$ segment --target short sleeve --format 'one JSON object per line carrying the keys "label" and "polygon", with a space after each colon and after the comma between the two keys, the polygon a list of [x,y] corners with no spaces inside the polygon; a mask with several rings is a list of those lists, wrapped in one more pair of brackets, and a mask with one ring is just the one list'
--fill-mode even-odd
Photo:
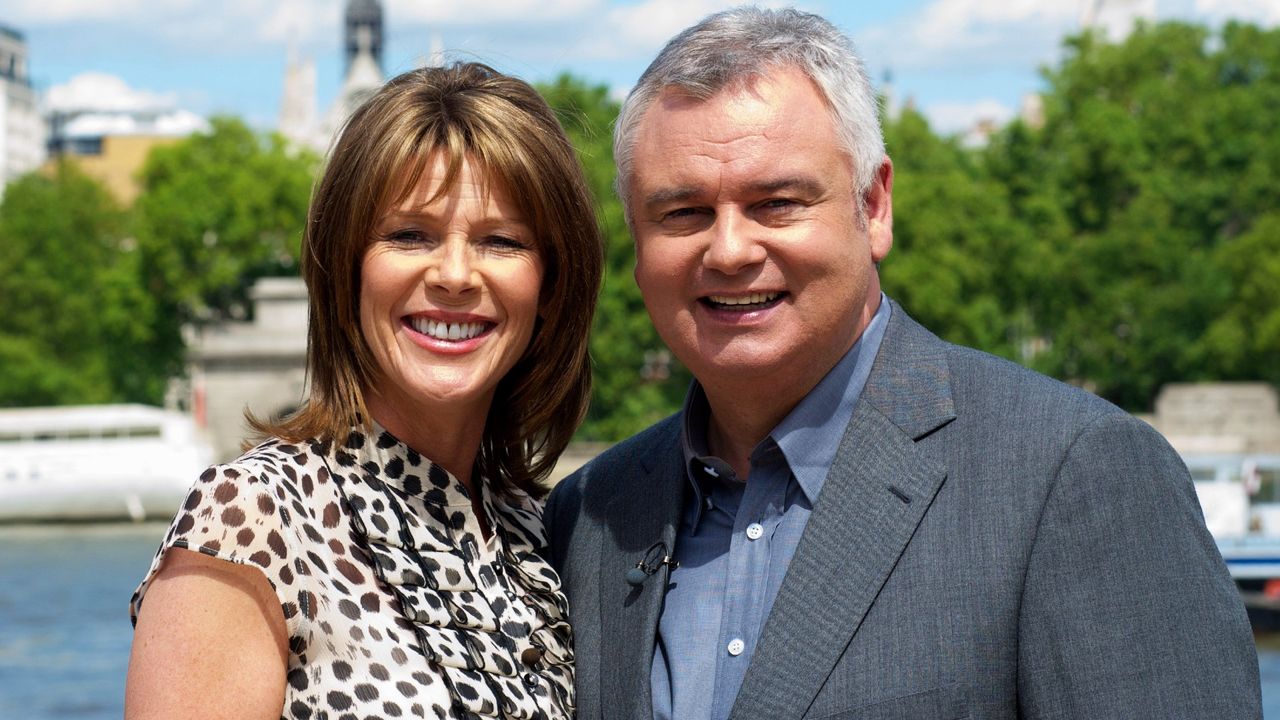
{"label": "short sleeve", "polygon": [[303,541],[291,520],[288,503],[299,494],[292,485],[298,473],[288,471],[290,462],[260,448],[232,463],[210,467],[195,482],[173,520],[144,578],[133,595],[130,605],[131,620],[135,625],[147,591],[171,548],[181,548],[225,561],[258,568],[272,586],[280,602],[290,637],[296,637],[306,632],[306,624],[315,614],[316,595],[311,573],[300,572],[299,561],[305,554]]}

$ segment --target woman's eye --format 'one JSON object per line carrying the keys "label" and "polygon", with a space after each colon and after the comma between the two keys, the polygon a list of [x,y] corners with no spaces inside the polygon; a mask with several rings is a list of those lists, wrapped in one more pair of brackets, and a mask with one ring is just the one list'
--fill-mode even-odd
{"label": "woman's eye", "polygon": [[384,235],[384,239],[390,242],[401,244],[419,244],[425,242],[428,237],[422,232],[415,229],[398,229]]}
{"label": "woman's eye", "polygon": [[506,250],[518,250],[527,248],[526,244],[519,240],[514,238],[502,235],[490,235],[485,238],[485,244],[495,248]]}

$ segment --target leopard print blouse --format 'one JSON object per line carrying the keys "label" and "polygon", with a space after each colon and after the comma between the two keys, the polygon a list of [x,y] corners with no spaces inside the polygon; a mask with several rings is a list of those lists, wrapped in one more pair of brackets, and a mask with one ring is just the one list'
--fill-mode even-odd
{"label": "leopard print blouse", "polygon": [[536,552],[546,544],[538,503],[515,490],[513,499],[495,497],[484,487],[483,507],[493,534],[484,540],[466,489],[459,481],[379,427],[370,433],[353,430],[343,443],[267,441],[232,463],[209,468],[193,486],[130,604],[135,624],[148,587],[169,548],[180,547],[263,570],[279,598],[290,638],[284,718],[568,718],[574,713],[571,637],[558,577]]}

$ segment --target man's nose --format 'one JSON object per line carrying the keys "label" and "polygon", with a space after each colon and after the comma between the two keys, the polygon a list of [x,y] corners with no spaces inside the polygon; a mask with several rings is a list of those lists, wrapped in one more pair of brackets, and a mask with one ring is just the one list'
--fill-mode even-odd
{"label": "man's nose", "polygon": [[709,241],[704,253],[703,262],[706,267],[727,274],[733,274],[753,265],[763,262],[766,255],[765,248],[760,244],[758,234],[760,227],[735,210],[717,212],[713,225],[708,229]]}

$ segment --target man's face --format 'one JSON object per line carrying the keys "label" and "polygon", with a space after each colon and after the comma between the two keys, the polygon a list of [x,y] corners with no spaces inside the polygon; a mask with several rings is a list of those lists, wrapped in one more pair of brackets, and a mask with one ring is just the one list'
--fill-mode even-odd
{"label": "man's face", "polygon": [[636,279],[656,329],[677,356],[707,388],[767,385],[775,390],[807,393],[853,344],[878,307],[879,284],[874,265],[887,254],[891,244],[891,166],[886,159],[868,196],[865,217],[860,210],[851,160],[841,147],[828,107],[811,81],[798,70],[780,69],[740,90],[727,90],[705,101],[668,90],[651,105],[637,127],[629,198],[637,251]]}

